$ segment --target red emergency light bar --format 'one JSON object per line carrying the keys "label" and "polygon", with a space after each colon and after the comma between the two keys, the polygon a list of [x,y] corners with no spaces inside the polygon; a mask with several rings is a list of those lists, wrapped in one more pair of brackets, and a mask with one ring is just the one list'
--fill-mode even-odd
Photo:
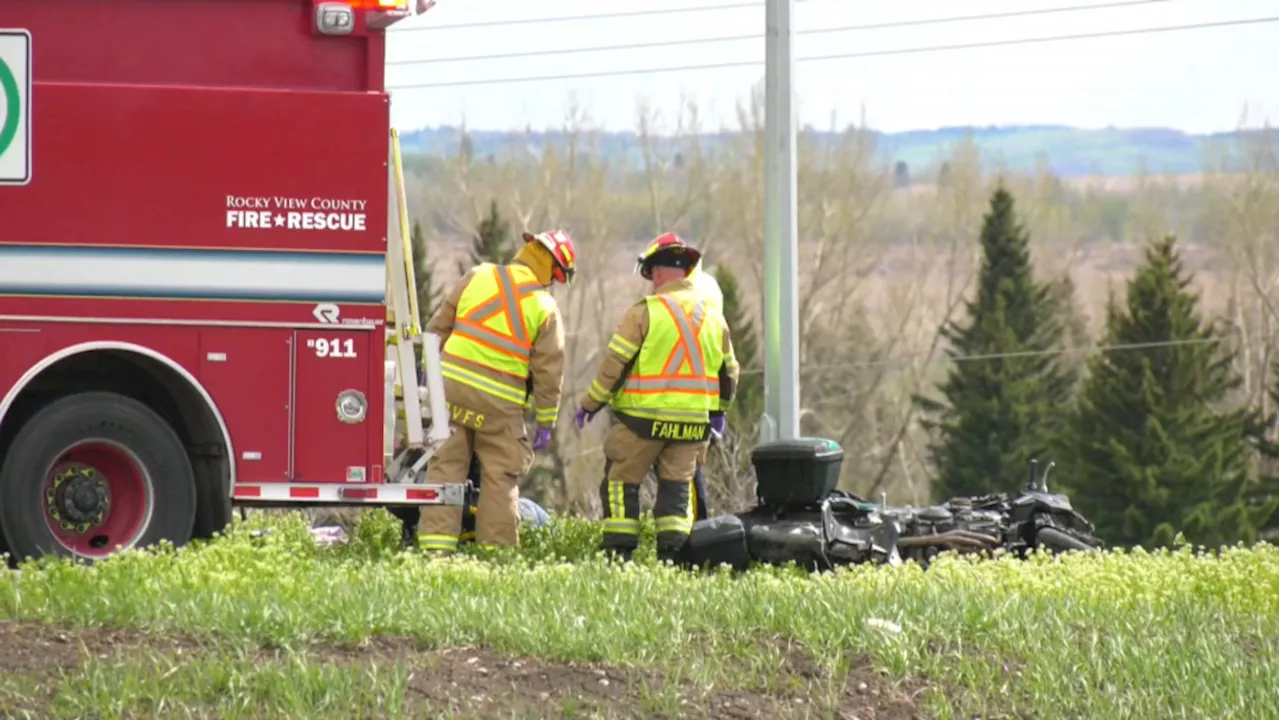
{"label": "red emergency light bar", "polygon": [[407,12],[409,7],[409,0],[341,0],[342,3],[347,5],[356,10],[387,11],[395,11],[397,10]]}

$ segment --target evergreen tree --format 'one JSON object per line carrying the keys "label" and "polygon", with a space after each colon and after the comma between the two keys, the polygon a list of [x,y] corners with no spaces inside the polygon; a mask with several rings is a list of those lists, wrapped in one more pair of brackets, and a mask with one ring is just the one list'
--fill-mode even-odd
{"label": "evergreen tree", "polygon": [[[1088,330],[1086,315],[1075,297],[1075,283],[1069,272],[1065,272],[1060,277],[1049,284],[1057,316],[1063,327],[1062,344],[1069,348],[1085,348],[1090,346],[1092,339]],[[1087,354],[1074,352],[1060,356],[1060,364],[1074,378],[1079,376],[1087,360]]]}
{"label": "evergreen tree", "polygon": [[498,264],[507,264],[514,258],[516,251],[510,240],[510,229],[508,223],[500,215],[496,199],[492,199],[487,216],[479,223],[470,254],[470,260],[473,267],[483,262]]}
{"label": "evergreen tree", "polygon": [[1014,490],[1020,486],[1031,458],[1043,456],[1060,424],[1058,408],[1070,398],[1075,377],[1062,366],[1056,351],[1063,336],[1062,310],[1050,286],[1035,282],[1030,261],[1028,235],[1016,218],[1012,195],[1002,185],[994,191],[980,236],[983,253],[977,297],[965,303],[969,322],[965,328],[952,321],[941,331],[951,345],[949,356],[963,359],[956,362],[940,388],[944,403],[917,396],[916,401],[925,413],[924,425],[938,434],[930,450],[937,473],[934,490],[942,497]]}
{"label": "evergreen tree", "polygon": [[1248,497],[1248,502],[1263,509],[1270,508],[1270,516],[1265,522],[1261,537],[1275,544],[1280,522],[1280,507],[1275,500],[1280,488],[1280,474],[1277,469],[1280,462],[1280,447],[1277,436],[1280,429],[1276,424],[1279,417],[1277,406],[1280,401],[1280,374],[1272,373],[1271,386],[1267,391],[1269,410],[1258,409],[1253,415],[1254,421],[1249,432],[1250,440],[1255,449],[1258,472],[1258,480],[1252,487]]}
{"label": "evergreen tree", "polygon": [[416,290],[421,327],[425,327],[441,301],[442,290],[436,285],[431,264],[427,256],[427,244],[420,224],[415,218],[411,233],[411,242],[416,283]]}
{"label": "evergreen tree", "polygon": [[1232,370],[1233,350],[1215,341],[1216,329],[1200,319],[1197,295],[1188,289],[1192,279],[1184,271],[1172,237],[1149,244],[1142,264],[1128,283],[1125,303],[1109,300],[1104,344],[1147,346],[1101,352],[1091,357],[1070,432],[1065,435],[1062,480],[1072,491],[1073,504],[1095,523],[1099,536],[1110,543],[1151,547],[1169,546],[1180,531],[1189,542],[1208,546],[1253,541],[1276,507],[1274,481],[1267,487],[1250,477],[1250,432],[1259,425],[1256,410],[1223,410],[1223,401],[1242,381]]}
{"label": "evergreen tree", "polygon": [[758,338],[741,293],[741,288],[735,275],[727,265],[718,265],[712,273],[722,292],[722,312],[730,331],[736,357],[740,370],[736,397],[727,412],[725,436],[707,455],[706,479],[709,497],[707,501],[714,508],[725,502],[736,510],[743,490],[743,481],[751,477],[750,453],[754,447],[764,407],[764,383]]}
{"label": "evergreen tree", "polygon": [[743,306],[738,281],[728,266],[718,265],[713,274],[723,293],[723,314],[730,331],[736,358],[740,367],[740,382],[734,403],[726,414],[727,424],[740,432],[756,427],[763,412],[763,375],[761,371],[758,343],[754,328]]}

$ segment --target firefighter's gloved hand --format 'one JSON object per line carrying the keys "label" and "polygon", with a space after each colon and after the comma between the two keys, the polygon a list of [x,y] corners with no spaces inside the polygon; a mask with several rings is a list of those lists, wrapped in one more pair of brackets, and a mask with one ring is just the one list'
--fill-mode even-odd
{"label": "firefighter's gloved hand", "polygon": [[574,420],[575,424],[579,430],[583,429],[587,423],[588,423],[594,418],[595,412],[588,412],[585,408],[579,407],[575,413]]}
{"label": "firefighter's gloved hand", "polygon": [[722,414],[710,415],[710,426],[713,432],[718,436],[723,436],[726,429],[726,417]]}
{"label": "firefighter's gloved hand", "polygon": [[533,451],[538,451],[546,447],[550,442],[552,435],[552,429],[540,427],[535,432],[532,445]]}

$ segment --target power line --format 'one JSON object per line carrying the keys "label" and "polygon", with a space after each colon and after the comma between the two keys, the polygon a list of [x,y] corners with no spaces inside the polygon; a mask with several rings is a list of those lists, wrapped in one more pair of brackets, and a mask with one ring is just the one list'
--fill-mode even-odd
{"label": "power line", "polygon": [[[1125,1],[984,14],[852,25],[796,31],[795,35],[812,35],[961,22],[1058,13],[1095,10],[1170,2],[1172,0],[1125,0]],[[386,65],[410,65],[558,55],[591,52],[655,48],[762,39],[763,34],[748,34],[743,35],[659,41],[618,45],[525,51],[521,52],[414,60],[387,61]]]}
{"label": "power line", "polygon": [[[832,369],[847,369],[906,366],[916,364],[928,365],[955,362],[967,362],[1045,356],[1057,356],[1072,353],[1109,352],[1209,344],[1231,339],[1229,335],[1206,338],[1195,338],[1191,339],[1063,348],[940,357],[934,357],[926,355],[907,356],[877,361],[815,365],[801,367],[801,372],[808,372]],[[761,374],[763,370],[743,370],[740,374]]]}
{"label": "power line", "polygon": [[[971,49],[1147,34],[1274,22],[1280,17],[1266,17],[1184,25],[1042,37],[991,41],[853,53],[843,53],[797,58],[797,62],[808,62]],[[732,61],[719,63],[554,75],[422,83],[388,86],[388,90],[401,90],[493,84],[511,84],[529,82],[650,74],[745,67],[764,65],[762,61]]]}
{"label": "power line", "polygon": [[[393,28],[388,32],[395,33],[420,32],[508,25],[605,19],[710,11],[747,8],[764,8],[764,2],[739,2],[737,3],[661,9],[652,9],[605,13],[519,19],[485,21],[470,23],[416,27]],[[794,0],[799,4],[809,0]]]}
{"label": "power line", "polygon": [[[1217,343],[1231,338],[1221,336],[1217,337],[1178,340],[1077,347],[1035,351],[1027,351],[966,355],[950,357],[911,356],[871,362],[815,365],[801,367],[802,372],[832,369],[864,368],[903,366],[919,363],[926,365],[960,361],[975,361],[1053,355],[1062,355],[1074,352],[1112,352],[1126,350],[1148,349]],[[569,456],[565,459],[575,459],[598,451],[603,446],[597,446]],[[761,374],[763,370],[741,370],[740,376]]]}

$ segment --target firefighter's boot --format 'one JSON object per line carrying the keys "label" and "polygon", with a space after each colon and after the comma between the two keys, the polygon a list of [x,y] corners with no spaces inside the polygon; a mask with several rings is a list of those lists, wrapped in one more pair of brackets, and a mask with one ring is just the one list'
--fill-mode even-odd
{"label": "firefighter's boot", "polygon": [[[422,506],[418,523],[418,548],[429,553],[451,553],[456,551],[462,530],[464,508],[455,506]],[[475,431],[455,425],[455,431],[441,446],[432,458],[427,471],[427,482],[433,484],[456,484],[463,483],[472,461]]]}
{"label": "firefighter's boot", "polygon": [[600,486],[600,495],[604,518],[603,522],[604,530],[600,548],[607,553],[612,553],[624,561],[629,561],[639,543],[640,526],[639,513],[639,484],[615,479],[609,476],[614,464],[606,461],[605,477]]}
{"label": "firefighter's boot", "polygon": [[654,511],[658,560],[678,563],[682,551],[692,529],[694,510],[691,494],[692,484],[691,480],[667,480],[659,479]]}

